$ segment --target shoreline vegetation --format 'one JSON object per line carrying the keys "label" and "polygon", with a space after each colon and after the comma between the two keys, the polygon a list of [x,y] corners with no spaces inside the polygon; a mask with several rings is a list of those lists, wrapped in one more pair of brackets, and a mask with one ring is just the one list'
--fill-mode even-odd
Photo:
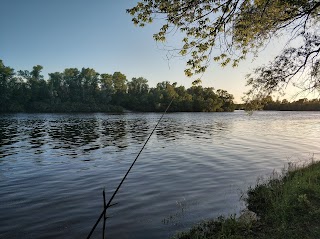
{"label": "shoreline vegetation", "polygon": [[296,100],[297,101],[289,102],[288,100],[284,99],[282,101],[278,100],[274,101],[271,96],[270,96],[260,99],[252,100],[246,104],[235,104],[235,110],[245,110],[249,111],[254,110],[277,111],[320,111],[320,98],[310,99],[304,98]]}
{"label": "shoreline vegetation", "polygon": [[291,103],[286,100],[278,101],[274,101],[270,96],[259,100],[253,100],[245,104],[235,104],[233,95],[224,90],[220,89],[216,90],[212,87],[203,87],[200,80],[195,80],[189,88],[165,81],[159,83],[154,87],[149,87],[148,80],[142,77],[127,80],[126,76],[120,72],[115,72],[112,74],[101,74],[90,68],[83,68],[80,70],[76,68],[67,68],[62,72],[49,73],[49,78],[45,80],[41,72],[43,68],[41,65],[34,66],[31,71],[25,70],[14,71],[14,69],[4,65],[0,59],[0,113],[79,113],[102,112],[163,112],[173,97],[174,101],[168,111],[171,112],[232,112],[236,109],[241,109],[249,111],[256,110],[292,110],[297,111],[309,110],[320,110],[320,99],[301,99]]}
{"label": "shoreline vegetation", "polygon": [[90,68],[83,68],[80,70],[76,68],[68,68],[61,72],[49,73],[49,78],[45,79],[41,72],[43,68],[41,65],[34,66],[32,70],[17,71],[7,66],[6,67],[0,59],[0,113],[16,113],[20,112],[35,113],[54,113],[85,112],[121,112],[126,111],[151,112],[163,112],[173,97],[175,99],[170,107],[169,112],[233,112],[235,106],[233,101],[234,97],[226,91],[221,89],[216,90],[211,87],[201,87],[201,80],[194,81],[191,87],[187,89],[183,86],[178,86],[177,83],[171,83],[167,81],[160,82],[154,87],[149,87],[148,80],[142,77],[127,80],[126,76],[120,72],[115,72],[112,74],[101,74]]}
{"label": "shoreline vegetation", "polygon": [[226,239],[252,239],[256,238],[267,239],[280,239],[287,238],[296,239],[304,238],[313,239],[320,238],[320,162],[315,162],[312,160],[310,164],[299,167],[292,164],[280,174],[275,173],[267,180],[260,182],[254,187],[249,187],[245,200],[247,207],[240,217],[233,215],[226,217],[219,217],[216,219],[204,221],[190,229],[188,232],[180,232],[173,238],[178,239]]}

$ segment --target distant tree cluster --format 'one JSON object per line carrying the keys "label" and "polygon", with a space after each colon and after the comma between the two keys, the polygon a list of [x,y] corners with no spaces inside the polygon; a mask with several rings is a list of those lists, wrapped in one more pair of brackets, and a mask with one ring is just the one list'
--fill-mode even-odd
{"label": "distant tree cluster", "polygon": [[246,104],[242,104],[236,105],[236,109],[253,110],[266,110],[287,111],[320,111],[320,99],[316,99],[308,100],[307,98],[303,98],[296,101],[290,102],[288,100],[284,99],[282,101],[278,100],[274,101],[271,96],[269,96],[259,100],[253,100]]}
{"label": "distant tree cluster", "polygon": [[199,112],[234,111],[233,96],[226,91],[220,89],[216,91],[212,88],[205,88],[201,86],[201,81],[194,81],[192,87],[187,89],[183,86],[177,86],[177,82],[172,84],[167,81],[159,83],[154,88],[150,88],[146,79],[141,77],[128,81],[125,75],[120,72],[116,72],[112,74],[100,74],[93,69],[89,68],[83,68],[80,70],[76,68],[68,68],[61,72],[49,73],[49,79],[46,80],[41,73],[43,67],[39,65],[33,67],[32,71],[17,71],[7,66],[6,67],[0,59],[0,112],[112,112],[121,111],[124,109],[135,111],[163,111],[172,99],[175,98],[169,110],[174,111],[191,112],[195,111]]}
{"label": "distant tree cluster", "polygon": [[309,100],[305,98],[292,102],[289,102],[285,99],[281,101],[276,101],[270,102],[264,106],[264,110],[271,110],[290,111],[320,111],[320,99],[315,99]]}

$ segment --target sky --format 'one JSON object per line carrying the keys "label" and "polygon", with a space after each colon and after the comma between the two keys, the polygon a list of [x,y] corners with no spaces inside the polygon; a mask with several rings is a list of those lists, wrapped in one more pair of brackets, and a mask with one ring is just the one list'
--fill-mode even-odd
{"label": "sky", "polygon": [[[95,69],[98,73],[107,73],[112,74],[117,71],[126,75],[129,81],[134,77],[143,77],[148,80],[149,86],[154,87],[159,82],[166,81],[175,82],[186,87],[190,87],[192,82],[196,78],[189,78],[184,75],[186,59],[174,58],[168,60],[167,53],[161,44],[154,41],[152,37],[161,27],[161,22],[156,22],[143,28],[137,27],[132,23],[130,15],[126,13],[126,9],[134,6],[136,1],[128,0],[5,0],[1,0],[1,9],[0,20],[1,24],[0,39],[0,58],[6,66],[10,66],[16,70],[32,70],[32,67],[39,64],[43,66],[43,74],[48,80],[48,74],[57,71],[61,72],[66,68],[74,67],[78,68],[87,67]],[[281,45],[277,40],[270,43],[266,49],[260,53],[258,58],[254,60],[250,58],[240,64],[238,68],[227,67],[223,68],[213,62],[201,79],[203,87],[213,87],[217,89],[223,89],[234,95],[236,102],[240,103],[244,92],[248,90],[245,86],[245,75],[251,71],[257,66],[268,63],[281,49]],[[176,42],[168,42],[167,45],[176,44]],[[293,94],[293,90],[289,90],[289,96]]]}

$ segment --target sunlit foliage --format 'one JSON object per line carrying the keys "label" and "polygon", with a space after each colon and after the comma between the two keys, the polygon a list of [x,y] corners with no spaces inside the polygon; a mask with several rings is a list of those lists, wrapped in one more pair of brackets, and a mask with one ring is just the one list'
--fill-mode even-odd
{"label": "sunlit foliage", "polygon": [[280,92],[286,87],[288,83],[294,81],[294,84],[304,90],[320,90],[319,66],[320,62],[319,55],[320,49],[319,28],[320,1],[316,0],[193,0],[142,0],[134,7],[126,11],[132,15],[132,21],[137,25],[142,27],[146,24],[159,20],[163,25],[153,36],[156,41],[164,42],[172,32],[180,31],[182,35],[182,41],[177,53],[188,56],[185,72],[187,76],[204,72],[212,59],[218,62],[223,66],[230,64],[236,66],[250,54],[257,55],[259,50],[267,44],[272,39],[281,35],[287,35],[289,39],[285,49],[273,61],[266,65],[258,68],[248,77],[248,85],[252,87],[248,94],[250,99],[259,96],[260,98],[275,92]]}

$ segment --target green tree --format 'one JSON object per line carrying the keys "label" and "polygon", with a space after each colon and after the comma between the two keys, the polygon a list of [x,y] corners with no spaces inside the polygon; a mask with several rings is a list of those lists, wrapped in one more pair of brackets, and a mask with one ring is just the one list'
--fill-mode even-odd
{"label": "green tree", "polygon": [[116,105],[121,105],[122,107],[125,103],[126,102],[125,97],[124,97],[127,92],[127,80],[125,75],[120,72],[114,72],[113,76],[112,74],[113,88],[114,86],[115,93],[113,96],[112,103]]}
{"label": "green tree", "polygon": [[66,91],[66,93],[69,102],[81,102],[82,100],[82,80],[80,75],[80,71],[76,68],[66,68],[63,73],[63,80]]}
{"label": "green tree", "polygon": [[22,71],[18,71],[18,75],[24,79],[26,80],[26,85],[28,90],[25,93],[28,100],[27,105],[26,103],[27,110],[31,111],[35,111],[42,112],[47,111],[49,107],[49,96],[50,94],[48,86],[41,72],[43,68],[41,65],[37,65],[35,66],[34,66],[31,72],[27,70]]}
{"label": "green tree", "polygon": [[126,107],[134,110],[145,111],[150,111],[151,106],[150,105],[148,94],[149,92],[149,87],[147,79],[143,78],[144,77],[141,77],[137,78],[132,78],[132,80],[127,83],[128,93],[126,99]]}
{"label": "green tree", "polygon": [[49,86],[50,91],[50,95],[51,103],[54,104],[60,104],[66,96],[66,92],[64,82],[63,80],[64,78],[63,74],[59,72],[54,72],[56,73],[49,73],[48,88]]}
{"label": "green tree", "polygon": [[80,75],[82,86],[82,102],[87,103],[93,104],[98,95],[98,91],[99,75],[94,69],[90,68],[82,68]]}
{"label": "green tree", "polygon": [[113,84],[115,92],[116,93],[120,93],[125,94],[127,91],[127,80],[125,75],[120,72],[114,72],[113,76],[112,77]]}
{"label": "green tree", "polygon": [[175,91],[177,94],[178,95],[173,102],[174,110],[177,111],[184,111],[189,112],[193,111],[193,108],[192,95],[190,95],[187,91],[184,86],[178,86],[180,87],[175,87]]}
{"label": "green tree", "polygon": [[112,99],[112,95],[113,95],[115,90],[114,89],[113,83],[112,76],[111,74],[101,74],[100,77],[100,96],[101,102],[105,103],[109,103]]}
{"label": "green tree", "polygon": [[209,112],[224,111],[224,109],[222,108],[223,102],[224,104],[223,99],[220,99],[216,93],[215,95],[214,88],[210,87],[208,87],[203,89],[203,93],[202,94],[204,99],[204,103],[202,107],[201,111]]}
{"label": "green tree", "polygon": [[[150,97],[149,103],[152,105],[153,111],[164,111],[171,100],[177,96],[174,85],[176,83],[172,84],[168,81],[162,81],[164,82],[159,82],[155,88],[151,88],[149,93]],[[172,111],[174,107],[170,107],[169,111],[170,110]]]}
{"label": "green tree", "polygon": [[147,93],[149,89],[148,81],[144,78],[142,77],[138,77],[140,78],[131,78],[133,79],[129,82],[128,83],[128,93],[131,94],[139,95]]}
{"label": "green tree", "polygon": [[19,77],[15,76],[11,78],[11,79],[8,83],[8,89],[11,95],[7,110],[9,112],[22,112],[26,111],[27,105],[29,101],[29,97],[28,90],[26,83]]}
{"label": "green tree", "polygon": [[[241,60],[245,59],[248,54],[258,54],[260,49],[269,43],[271,39],[284,34],[288,35],[288,42],[285,49],[268,65],[257,68],[248,78],[248,84],[252,88],[248,93],[249,97],[259,96],[263,97],[275,91],[282,91],[288,83],[297,79],[296,85],[307,90],[320,90],[320,38],[318,34],[319,28],[320,2],[316,0],[222,0],[215,1],[208,0],[145,0],[137,3],[136,7],[126,10],[133,16],[132,21],[137,25],[142,27],[146,24],[150,23],[159,18],[164,19],[164,23],[158,32],[153,35],[155,41],[166,41],[168,35],[176,29],[180,30],[182,37],[181,47],[178,51],[180,55],[190,56],[184,73],[188,76],[204,72],[212,59],[219,62],[223,66],[230,64],[237,66]],[[300,73],[305,78],[297,77]]]}
{"label": "green tree", "polygon": [[7,67],[3,64],[2,60],[0,60],[0,112],[3,112],[8,110],[9,102],[10,104],[10,98],[13,96],[10,94],[10,90],[9,83],[13,77],[14,75],[14,69]]}
{"label": "green tree", "polygon": [[[221,101],[222,102],[222,106],[221,107],[223,111],[234,111],[235,107],[235,104],[233,102],[234,98],[232,94],[230,94],[226,91],[221,89],[218,89],[216,92],[216,93]],[[271,100],[272,102],[272,97]]]}

